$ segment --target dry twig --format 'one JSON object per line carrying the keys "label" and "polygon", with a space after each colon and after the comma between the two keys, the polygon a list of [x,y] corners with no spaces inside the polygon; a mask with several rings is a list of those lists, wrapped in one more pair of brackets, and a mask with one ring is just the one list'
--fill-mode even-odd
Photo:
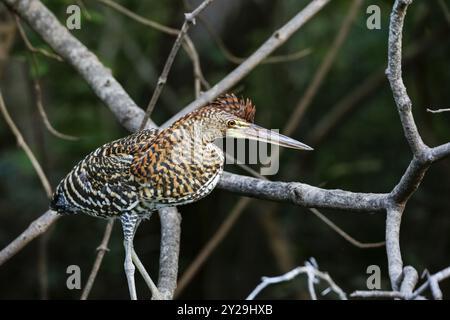
{"label": "dry twig", "polygon": [[308,260],[303,267],[298,267],[294,269],[283,275],[275,277],[262,277],[262,281],[249,295],[245,300],[252,300],[265,288],[270,285],[288,281],[290,281],[296,277],[301,274],[307,274],[308,280],[308,289],[312,300],[317,300],[317,295],[316,295],[314,286],[317,282],[317,278],[323,280],[329,285],[329,289],[324,291],[323,295],[324,294],[328,293],[330,290],[336,293],[341,300],[347,300],[346,294],[333,280],[328,273],[323,272],[319,270],[314,258],[311,258],[309,262]]}

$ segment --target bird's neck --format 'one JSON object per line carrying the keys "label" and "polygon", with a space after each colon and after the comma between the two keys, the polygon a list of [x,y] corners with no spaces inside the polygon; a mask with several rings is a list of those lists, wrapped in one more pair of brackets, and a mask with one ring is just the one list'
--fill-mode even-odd
{"label": "bird's neck", "polygon": [[219,134],[213,130],[209,130],[200,123],[195,121],[187,121],[182,123],[177,123],[161,131],[156,140],[156,143],[161,151],[165,156],[173,158],[186,160],[193,165],[200,165],[205,161],[223,162],[223,152],[213,143],[219,136]]}

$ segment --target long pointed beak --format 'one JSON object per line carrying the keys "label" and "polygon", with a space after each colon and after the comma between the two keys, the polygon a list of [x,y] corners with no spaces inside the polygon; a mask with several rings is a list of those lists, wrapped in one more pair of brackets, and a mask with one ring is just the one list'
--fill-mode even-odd
{"label": "long pointed beak", "polygon": [[284,135],[278,133],[274,131],[269,130],[254,124],[251,124],[250,126],[243,128],[232,129],[228,130],[227,134],[232,137],[238,138],[242,138],[264,142],[281,146],[294,149],[310,151],[314,149],[305,144]]}

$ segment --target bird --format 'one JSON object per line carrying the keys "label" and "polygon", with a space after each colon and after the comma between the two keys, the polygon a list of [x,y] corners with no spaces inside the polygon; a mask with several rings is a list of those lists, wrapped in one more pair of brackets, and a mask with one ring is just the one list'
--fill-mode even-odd
{"label": "bird", "polygon": [[256,108],[250,99],[239,98],[232,93],[228,93],[185,115],[165,129],[145,129],[120,139],[104,144],[86,156],[62,179],[52,197],[49,208],[59,214],[83,214],[106,219],[120,219],[123,231],[125,255],[124,267],[131,299],[137,299],[134,277],[135,267],[132,260],[134,235],[141,221],[149,218],[154,211],[163,208],[183,205],[197,201],[208,195],[216,186],[224,170],[224,153],[214,142],[226,137],[255,140],[301,150],[313,150],[308,145],[254,124]]}

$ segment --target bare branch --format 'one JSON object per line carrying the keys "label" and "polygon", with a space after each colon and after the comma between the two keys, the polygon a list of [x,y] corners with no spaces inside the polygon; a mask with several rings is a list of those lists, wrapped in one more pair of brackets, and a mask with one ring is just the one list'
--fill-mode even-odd
{"label": "bare branch", "polygon": [[[24,41],[26,48],[30,51],[32,60],[31,64],[35,74],[35,78],[33,78],[35,94],[36,96],[36,104],[38,108],[39,113],[48,131],[55,136],[62,139],[74,141],[80,138],[61,133],[54,128],[50,122],[44,108],[42,100],[42,92],[38,77],[38,65],[37,58],[35,54],[37,51],[47,56],[52,53],[47,53],[47,51],[40,51],[33,47],[30,42],[27,36],[20,23],[20,18],[16,15],[14,15],[16,24],[22,39]],[[56,56],[58,61],[63,61],[61,57]]]}
{"label": "bare branch", "polygon": [[386,249],[387,253],[389,274],[391,281],[392,288],[395,290],[399,290],[401,282],[403,263],[400,250],[400,242],[399,244],[401,218],[404,208],[397,206],[393,206],[387,210],[386,225]]}
{"label": "bare branch", "polygon": [[393,94],[394,100],[398,110],[405,137],[410,147],[414,157],[400,181],[391,192],[391,198],[394,202],[387,208],[386,231],[386,245],[391,283],[393,290],[401,290],[408,295],[414,288],[417,282],[417,273],[414,268],[408,266],[404,269],[400,250],[399,237],[401,219],[405,203],[418,187],[431,163],[439,158],[447,156],[450,148],[446,145],[431,149],[423,142],[416,126],[412,112],[412,104],[402,78],[402,40],[403,26],[407,8],[413,0],[396,0],[392,10],[390,21],[388,47],[388,67],[386,72]]}
{"label": "bare branch", "polygon": [[405,87],[402,77],[402,36],[403,26],[407,8],[413,0],[396,0],[392,11],[389,29],[388,52],[388,67],[386,70],[386,74],[389,80],[390,84],[400,117],[406,139],[415,157],[419,157],[427,148],[419,134],[412,113],[412,104]]}
{"label": "bare branch", "polygon": [[[199,20],[216,43],[219,49],[222,53],[225,58],[232,63],[236,64],[240,64],[245,61],[249,57],[239,57],[232,53],[227,47],[221,38],[214,30],[206,19],[200,16],[199,15]],[[303,58],[311,53],[313,51],[308,48],[306,49],[300,49],[296,52],[290,53],[283,55],[278,55],[270,56],[261,61],[261,64],[272,64],[290,62],[298,60]]]}
{"label": "bare branch", "polygon": [[250,177],[224,172],[224,173],[218,185],[222,189],[259,199],[286,202],[306,207],[329,208],[358,211],[379,212],[384,211],[385,201],[389,194],[365,193],[357,193],[341,190],[330,190],[319,188],[305,184],[296,182],[283,182],[265,181]]}
{"label": "bare branch", "polygon": [[412,292],[413,288],[417,285],[418,277],[417,271],[413,267],[407,266],[403,269],[404,279],[402,283],[400,291],[381,291],[377,290],[363,291],[356,291],[349,295],[352,297],[371,298],[388,298],[410,300],[422,300],[427,299],[419,294],[423,293],[428,288],[430,288],[433,298],[438,300],[442,299],[442,293],[439,287],[439,282],[440,282],[450,277],[450,267],[447,268],[433,275],[427,274],[427,279],[419,288]]}
{"label": "bare branch", "polygon": [[450,110],[450,108],[436,109],[431,109],[427,108],[427,110],[426,108],[427,112],[434,113],[438,113],[449,112]]}
{"label": "bare branch", "polygon": [[[431,163],[450,155],[450,143],[433,148],[426,146],[420,137],[411,110],[411,103],[401,77],[401,42],[403,23],[407,5],[412,1],[397,0],[392,11],[388,55],[388,68],[387,72],[406,138],[414,155],[408,168],[398,184],[390,193],[360,193],[341,190],[328,190],[294,182],[273,182],[227,173],[222,176],[219,186],[223,189],[262,199],[292,203],[300,206],[370,212],[384,212],[387,208],[386,229],[386,248],[388,257],[390,278],[394,291],[402,290],[410,293],[416,282],[413,269],[403,268],[399,239],[401,216],[407,201],[417,188]],[[144,111],[139,109],[96,57],[64,28],[39,0],[19,0],[1,0],[14,10],[35,29],[54,50],[76,68],[98,95],[110,108],[122,124],[131,131],[137,130]],[[257,51],[219,83],[188,106],[180,114],[184,114],[202,105],[234,85],[267,57],[325,5],[328,1],[315,0],[263,44]],[[159,284],[158,289],[164,297],[170,298],[175,288],[178,265],[179,237],[179,225],[180,219],[174,208],[160,212],[162,232]],[[22,249],[28,242],[45,231],[58,217],[49,211],[34,222],[13,242],[0,252],[0,264]],[[430,284],[435,296],[439,298],[439,291],[434,282]]]}
{"label": "bare branch", "polygon": [[347,300],[346,294],[343,291],[332,279],[329,274],[321,271],[313,264],[315,263],[307,262],[306,261],[305,266],[296,268],[283,275],[275,277],[262,277],[262,281],[249,295],[245,300],[254,300],[259,293],[268,286],[270,285],[293,280],[296,277],[301,274],[307,274],[308,280],[308,289],[310,293],[312,300],[317,300],[314,287],[315,277],[324,280],[328,284],[330,289],[336,293],[341,300]]}
{"label": "bare branch", "polygon": [[108,246],[109,241],[115,220],[111,219],[107,223],[105,229],[102,241],[97,249],[97,255],[90,273],[86,284],[83,290],[80,300],[86,300],[88,297],[92,288],[104,257],[105,253],[109,251]]}
{"label": "bare branch", "polygon": [[372,290],[370,291],[356,291],[350,294],[350,297],[371,298],[388,298],[397,299],[395,298],[405,299],[405,298],[404,294],[398,291],[384,291]]}
{"label": "bare branch", "polygon": [[163,299],[172,299],[177,285],[178,263],[180,244],[180,237],[181,231],[180,227],[181,221],[181,217],[176,208],[165,208],[158,211],[161,223],[161,238],[160,263],[158,285],[158,289]]}
{"label": "bare branch", "polygon": [[15,239],[4,248],[0,252],[0,266],[20,251],[31,241],[45,232],[60,216],[54,212],[49,210],[48,211],[35,220]]}
{"label": "bare branch", "polygon": [[195,20],[197,15],[201,13],[213,0],[204,0],[195,10],[190,13],[185,13],[185,20],[178,34],[174,44],[170,52],[165,64],[162,72],[157,82],[157,84],[150,101],[148,105],[140,127],[141,130],[145,128],[147,122],[157,102],[165,84],[169,73],[176,56],[181,45],[184,37],[187,33],[189,29],[191,24],[195,24]]}
{"label": "bare branch", "polygon": [[178,29],[171,28],[159,23],[143,17],[129,10],[118,3],[110,0],[96,0],[104,5],[113,9],[130,18],[131,19],[136,21],[142,24],[159,31],[171,35],[176,36],[180,33]]}
{"label": "bare branch", "polygon": [[449,156],[450,154],[450,143],[448,143],[432,148],[430,151],[431,157],[433,161],[437,161],[445,158]]}
{"label": "bare branch", "polygon": [[21,24],[20,23],[18,15],[14,15],[15,17],[16,24],[19,31],[19,33],[24,42],[27,49],[33,53],[39,53],[49,58],[54,59],[61,62],[64,60],[58,55],[48,51],[42,48],[37,48],[32,45],[25,32]]}
{"label": "bare branch", "polygon": [[30,25],[52,48],[57,54],[63,58],[75,68],[86,81],[96,94],[111,110],[122,125],[130,131],[136,131],[139,127],[139,121],[143,116],[143,111],[138,107],[112,75],[110,70],[103,66],[97,57],[91,52],[64,27],[59,22],[57,18],[38,0],[1,0]]}
{"label": "bare branch", "polygon": [[39,113],[45,126],[50,133],[56,137],[57,137],[64,140],[75,141],[79,140],[80,138],[78,137],[62,133],[55,129],[51,123],[44,108],[42,100],[42,93],[40,84],[38,79],[34,79],[34,87],[36,98],[36,104],[38,108]]}
{"label": "bare branch", "polygon": [[[233,208],[228,216],[205,246],[204,246],[194,260],[183,274],[179,282],[175,297],[180,295],[187,285],[193,278],[211,254],[224,239],[243,211],[247,208],[251,201],[251,199],[245,198],[241,198]],[[363,243],[355,239],[323,215],[316,209],[311,208],[310,211],[350,243],[360,248],[373,248],[383,246],[386,242],[370,243]],[[245,170],[249,170],[251,174],[259,176],[260,180],[269,181],[266,177],[260,175],[256,172],[246,166],[242,166]]]}
{"label": "bare branch", "polygon": [[411,266],[405,266],[403,269],[403,277],[400,288],[400,292],[404,294],[407,297],[411,295],[418,281],[418,274],[415,268]]}
{"label": "bare branch", "polygon": [[337,233],[347,241],[353,245],[357,247],[362,249],[373,248],[381,247],[385,245],[385,241],[380,242],[368,243],[364,243],[357,240],[351,236],[339,227],[325,216],[318,210],[314,208],[309,208],[310,211],[326,224]]}
{"label": "bare branch", "polygon": [[438,289],[438,283],[448,278],[450,278],[450,267],[448,267],[438,272],[433,275],[429,275],[427,281],[423,284],[414,292],[413,297],[414,298],[416,297],[425,291],[428,287],[433,286],[432,291],[434,288],[434,294],[433,292],[434,297],[438,299],[442,297],[439,292]]}
{"label": "bare branch", "polygon": [[284,43],[300,28],[325,6],[330,0],[313,0],[301,11],[282,27],[278,30],[244,62],[241,64],[218,83],[209,90],[205,92],[197,99],[191,103],[163,124],[162,127],[167,127],[177,119],[186,114],[205,104],[231,88],[249,73],[274,51]]}
{"label": "bare branch", "polygon": [[[131,11],[117,3],[113,1],[109,0],[96,0],[101,3],[118,12],[139,23],[172,36],[179,36],[180,30],[172,28],[166,26],[151,20],[143,17]],[[196,90],[196,95],[198,95],[200,91],[200,85],[203,84],[209,90],[209,84],[205,79],[202,72],[200,65],[200,61],[195,47],[192,41],[186,33],[182,42],[183,49],[185,50],[192,62],[194,71],[194,78]]]}
{"label": "bare branch", "polygon": [[19,146],[22,148],[29,159],[40,180],[41,183],[46,193],[47,197],[51,197],[52,193],[52,189],[48,180],[41,166],[28,145],[25,141],[20,131],[15,124],[10,115],[5,105],[1,91],[0,92],[0,110],[7,124],[10,128],[16,139]]}

